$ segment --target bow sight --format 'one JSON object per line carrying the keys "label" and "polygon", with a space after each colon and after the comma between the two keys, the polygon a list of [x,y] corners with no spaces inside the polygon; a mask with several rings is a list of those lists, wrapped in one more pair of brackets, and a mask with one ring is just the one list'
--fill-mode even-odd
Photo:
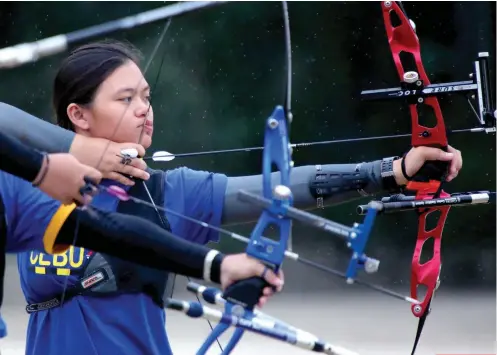
{"label": "bow sight", "polygon": [[[409,104],[424,104],[426,97],[435,97],[450,94],[462,94],[467,96],[468,103],[480,123],[481,127],[473,128],[469,129],[470,132],[479,132],[492,133],[496,132],[496,126],[497,112],[492,102],[492,95],[488,64],[489,52],[479,52],[478,59],[473,62],[473,70],[468,77],[473,80],[433,84],[428,84],[422,79],[417,71],[413,70],[406,71],[403,76],[403,80],[400,87],[389,88],[385,89],[366,90],[361,92],[361,98],[364,100],[394,100],[399,99],[404,101]],[[426,138],[430,135],[429,130],[422,130],[419,134]],[[477,102],[477,109],[473,106],[472,100]],[[407,68],[407,60],[402,63],[405,68]]]}

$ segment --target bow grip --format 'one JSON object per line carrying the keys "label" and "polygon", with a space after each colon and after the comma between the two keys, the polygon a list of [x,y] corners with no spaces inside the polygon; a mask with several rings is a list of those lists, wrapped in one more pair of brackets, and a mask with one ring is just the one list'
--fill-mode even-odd
{"label": "bow grip", "polygon": [[[408,185],[412,182],[416,182],[427,183],[433,181],[439,182],[445,180],[448,170],[450,162],[446,161],[440,161],[426,161],[416,174],[412,176],[407,186],[407,190],[411,190]],[[448,151],[448,147],[441,147],[440,149],[446,152]]]}
{"label": "bow grip", "polygon": [[229,302],[234,304],[239,305],[248,310],[253,310],[259,301],[260,297],[263,295],[263,291],[265,287],[272,287],[264,278],[260,277],[253,277],[239,281],[238,281],[227,287],[223,294],[223,298]]}
{"label": "bow grip", "polygon": [[426,161],[417,173],[412,177],[411,181],[420,182],[427,182],[433,180],[442,181],[448,170],[449,162],[441,161]]}

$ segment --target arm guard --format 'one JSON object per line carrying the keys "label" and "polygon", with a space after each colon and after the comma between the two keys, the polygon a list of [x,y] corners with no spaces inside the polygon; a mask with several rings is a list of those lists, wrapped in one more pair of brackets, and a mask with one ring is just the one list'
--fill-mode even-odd
{"label": "arm guard", "polygon": [[0,102],[0,132],[4,133],[19,140],[23,143],[38,150],[50,153],[68,153],[76,133],[64,129],[58,126],[34,116],[13,106]]}
{"label": "arm guard", "polygon": [[[309,191],[316,200],[318,207],[323,208],[329,199],[338,195],[343,195],[343,200],[337,202],[343,202],[348,197],[367,196],[374,192],[378,191],[382,186],[381,181],[379,161],[370,163],[331,165],[316,165],[315,172],[309,179]],[[355,196],[350,195],[351,191]]]}
{"label": "arm guard", "polygon": [[[293,168],[291,175],[291,188],[294,198],[294,207],[306,210],[321,208],[330,205],[346,202],[359,197],[376,193],[382,190],[381,171],[381,161],[375,161],[370,163],[352,164],[335,164],[312,166],[304,166]],[[248,223],[256,219],[260,213],[260,209],[252,204],[246,204],[238,200],[237,193],[241,189],[257,194],[262,195],[261,175],[252,175],[254,176],[229,177],[224,202],[222,224]],[[276,172],[271,175],[274,182],[278,181],[280,172]]]}

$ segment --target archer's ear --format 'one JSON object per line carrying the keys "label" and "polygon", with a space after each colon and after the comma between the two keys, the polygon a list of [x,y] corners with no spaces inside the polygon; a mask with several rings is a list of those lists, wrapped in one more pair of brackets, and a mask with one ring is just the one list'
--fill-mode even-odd
{"label": "archer's ear", "polygon": [[84,130],[89,130],[88,114],[84,108],[76,104],[72,103],[68,105],[67,110],[67,115],[68,117],[75,127]]}

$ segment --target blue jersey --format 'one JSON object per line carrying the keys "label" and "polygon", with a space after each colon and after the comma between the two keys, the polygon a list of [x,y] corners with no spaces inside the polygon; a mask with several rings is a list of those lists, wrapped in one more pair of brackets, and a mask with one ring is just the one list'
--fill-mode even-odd
{"label": "blue jersey", "polygon": [[[40,190],[31,186],[29,182],[4,172],[0,170],[0,195],[2,199],[4,213],[3,216],[6,228],[6,241],[5,249],[7,253],[14,253],[25,252],[33,249],[39,252],[44,251],[51,252],[53,240],[43,240],[45,230],[47,227],[51,216],[56,212],[60,205],[60,203],[53,200]],[[6,336],[6,326],[0,316],[0,336]]]}
{"label": "blue jersey", "polygon": [[[148,295],[136,293],[102,297],[77,296],[64,303],[62,307],[34,313],[30,316],[28,328],[26,351],[26,355],[100,355],[104,354],[135,355],[139,354],[162,355],[172,354],[165,328],[166,315]],[[164,195],[164,207],[217,226],[220,225],[227,180],[227,176],[183,168],[166,172]],[[92,252],[81,248],[71,247],[64,254],[50,255],[37,251],[20,254],[18,258],[18,265],[21,278],[21,286],[28,303],[43,302],[61,294],[66,282],[68,286],[74,285],[78,278],[72,274],[85,267]],[[218,234],[211,230],[167,213],[165,213],[174,234],[194,242],[203,244],[218,240]],[[93,204],[103,210],[116,211],[119,200],[103,192],[94,198]]]}

